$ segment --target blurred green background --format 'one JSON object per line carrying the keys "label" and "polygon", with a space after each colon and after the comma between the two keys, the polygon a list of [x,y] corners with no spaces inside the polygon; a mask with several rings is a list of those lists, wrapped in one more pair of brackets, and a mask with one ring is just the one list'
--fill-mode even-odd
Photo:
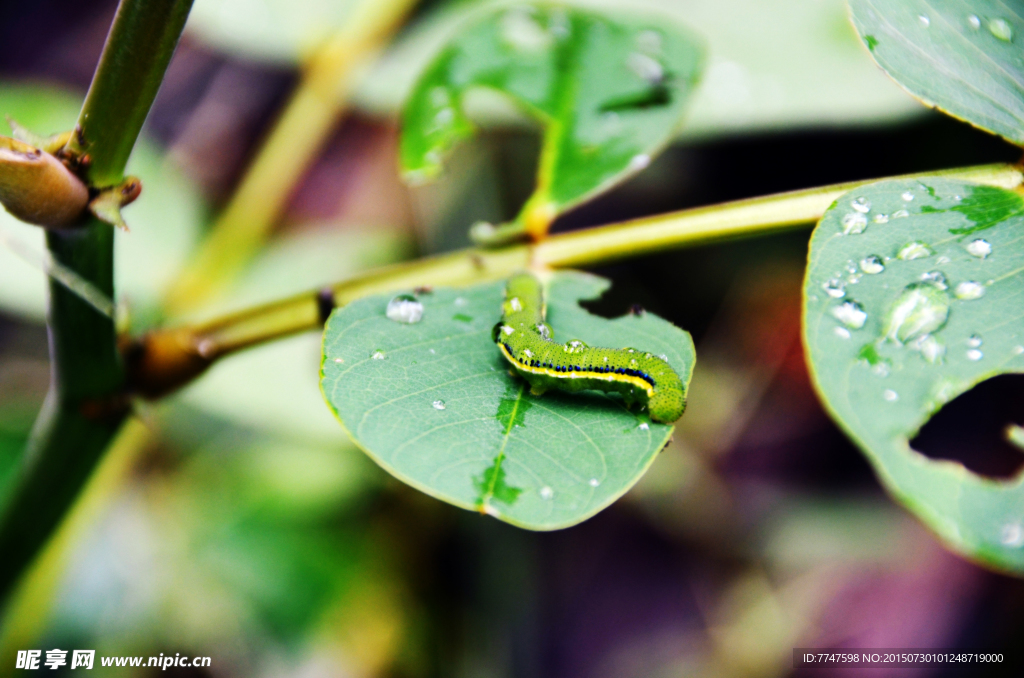
{"label": "blurred green background", "polygon": [[[953,556],[881,491],[864,460],[824,414],[810,386],[799,339],[799,295],[809,231],[652,256],[601,269],[616,285],[591,311],[616,317],[637,303],[694,333],[699,355],[688,411],[651,471],[623,500],[584,524],[555,533],[529,533],[438,502],[394,481],[349,443],[318,393],[319,335],[300,335],[225,359],[192,386],[158,404],[141,404],[130,434],[146,441],[143,452],[72,537],[51,595],[36,600],[34,648],[95,648],[100,655],[211,655],[210,669],[168,669],[174,675],[600,678],[790,676],[793,646],[1010,648],[1024,631],[1024,585]],[[707,38],[709,68],[677,142],[638,177],[558,221],[557,231],[676,209],[833,182],[975,163],[1018,160],[1019,150],[917,104],[877,69],[852,32],[842,0],[605,0],[588,4],[665,12]],[[403,186],[397,175],[397,111],[415,76],[444,39],[493,2],[454,1],[422,3],[391,44],[360,72],[353,103],[293,192],[269,243],[226,296],[201,314],[240,308],[332,282],[370,267],[466,245],[466,227],[478,220],[501,221],[514,215],[531,190],[538,136],[506,103],[485,97],[473,111],[485,133],[456,151],[441,181],[415,189]],[[310,55],[351,17],[356,0],[199,0],[128,170],[146,182],[143,197],[125,212],[132,231],[117,238],[119,304],[134,333],[160,322],[159,300],[257,152]],[[117,3],[107,0],[6,2],[0,30],[0,112],[45,135],[72,126]],[[44,275],[13,252],[42,249],[40,233],[0,213],[0,493],[48,387]],[[1024,460],[992,434],[1008,423],[988,414],[994,403],[1024,403],[1021,379],[1003,377],[957,400],[926,427],[917,447],[936,458],[971,449],[968,466],[992,476],[1012,476]],[[1021,675],[1024,658],[1011,656],[1003,675]],[[919,669],[914,676],[954,676],[952,669]],[[120,668],[110,675],[156,675],[153,671]],[[966,416],[992,429],[963,431]],[[1020,407],[1004,413],[1022,424]]]}

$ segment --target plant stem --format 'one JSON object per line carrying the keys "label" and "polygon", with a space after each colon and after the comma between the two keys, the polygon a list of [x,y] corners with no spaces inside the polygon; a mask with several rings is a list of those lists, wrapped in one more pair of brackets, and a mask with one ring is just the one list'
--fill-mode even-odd
{"label": "plant stem", "polygon": [[[594,265],[656,251],[705,244],[730,239],[781,232],[816,222],[836,199],[848,191],[878,180],[865,180],[784,193],[671,213],[553,236],[533,246],[521,244],[497,249],[470,249],[382,268],[317,291],[313,291],[193,326],[158,330],[140,339],[129,351],[130,382],[140,393],[155,398],[191,381],[219,357],[274,339],[318,327],[324,321],[324,311],[367,295],[422,286],[461,285],[497,280],[529,265],[556,268]],[[897,178],[941,176],[1011,189],[1019,186],[1024,178],[1020,167],[1008,165],[988,165],[909,175]]]}
{"label": "plant stem", "polygon": [[171,317],[196,307],[222,290],[250,260],[266,239],[298,181],[309,166],[346,108],[349,94],[356,83],[355,75],[369,57],[392,33],[413,5],[415,0],[363,0],[355,16],[310,59],[301,81],[277,123],[228,204],[213,226],[209,235],[166,297],[165,309]]}
{"label": "plant stem", "polygon": [[[50,390],[27,447],[22,468],[0,516],[0,602],[6,599],[23,571],[57,527],[127,415],[129,402],[124,394],[124,372],[119,355],[114,322],[60,284],[51,279],[48,323],[52,377]],[[84,177],[93,188],[119,184],[123,170],[182,31],[192,0],[121,0],[69,148],[78,157],[88,155]],[[47,232],[47,244],[53,259],[113,299],[113,227],[93,218],[79,230]]]}

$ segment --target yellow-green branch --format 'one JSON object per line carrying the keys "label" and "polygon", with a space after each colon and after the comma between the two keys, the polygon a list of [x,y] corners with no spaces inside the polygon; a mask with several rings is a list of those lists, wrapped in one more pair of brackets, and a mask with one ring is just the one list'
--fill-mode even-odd
{"label": "yellow-green branch", "polygon": [[[130,379],[135,390],[154,398],[190,382],[218,358],[265,341],[316,328],[324,321],[325,310],[371,294],[425,286],[464,285],[500,279],[529,265],[556,268],[590,266],[653,252],[749,236],[771,234],[816,222],[836,199],[847,192],[874,180],[826,186],[682,211],[553,236],[535,245],[517,245],[496,249],[470,249],[382,268],[340,283],[198,325],[156,331],[127,346]],[[916,177],[937,175],[1006,188],[1017,188],[1024,179],[1020,167],[1008,165],[989,165],[910,175]]]}

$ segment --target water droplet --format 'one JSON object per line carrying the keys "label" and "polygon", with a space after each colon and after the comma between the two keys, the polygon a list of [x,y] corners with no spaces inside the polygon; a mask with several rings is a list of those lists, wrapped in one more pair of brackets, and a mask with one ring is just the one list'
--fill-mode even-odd
{"label": "water droplet", "polygon": [[945,275],[939,271],[924,272],[920,277],[921,281],[929,283],[942,290],[948,289],[948,287]]}
{"label": "water droplet", "polygon": [[430,350],[429,348],[429,353],[433,355],[437,353],[436,352],[435,349],[431,348]]}
{"label": "water droplet", "polygon": [[930,20],[928,16],[924,15],[919,15],[918,18],[922,25],[926,28],[930,26]]}
{"label": "water droplet", "polygon": [[834,333],[839,337],[844,339],[848,339],[851,337],[851,333],[845,328],[837,325],[834,329]]}
{"label": "water droplet", "polygon": [[509,304],[511,308],[514,312],[518,312],[522,311],[522,305],[520,300],[518,297],[514,297],[509,300]]}
{"label": "water droplet", "polygon": [[1008,523],[1001,528],[1000,540],[1003,545],[1011,547],[1019,547],[1024,546],[1024,527],[1019,523]]}
{"label": "water droplet", "polygon": [[967,345],[972,348],[980,348],[983,344],[983,340],[980,336],[976,334],[972,334],[967,341]]}
{"label": "water droplet", "polygon": [[628,170],[637,171],[644,169],[649,166],[651,159],[649,155],[645,154],[638,154],[631,158],[628,164]]}
{"label": "water droplet", "polygon": [[980,18],[976,15],[968,15],[967,21],[968,25],[973,28],[976,29],[980,28],[981,24]]}
{"label": "water droplet", "polygon": [[656,85],[662,82],[664,78],[664,70],[661,64],[658,60],[646,54],[638,52],[632,52],[627,56],[626,65],[636,76],[652,85]]}
{"label": "water droplet", "polygon": [[445,401],[439,399],[432,402],[432,407],[436,410],[445,410],[446,406]]}
{"label": "water droplet", "polygon": [[878,213],[874,216],[873,221],[878,224],[883,224],[888,223],[889,219],[889,215],[882,213]]}
{"label": "water droplet", "polygon": [[969,349],[966,353],[967,358],[972,361],[980,361],[983,357],[983,352],[978,349]]}
{"label": "water droplet", "polygon": [[867,219],[865,215],[859,212],[852,212],[845,215],[841,221],[844,235],[859,234],[863,232],[867,225]]}
{"label": "water droplet", "polygon": [[967,252],[973,256],[984,259],[993,251],[990,243],[983,239],[976,239],[967,245],[966,248]]}
{"label": "water droplet", "polygon": [[647,422],[643,422],[639,424],[637,428],[642,431],[648,431],[649,429],[649,425]]}
{"label": "water droplet", "polygon": [[877,363],[871,368],[871,372],[877,376],[882,377],[887,377],[890,373],[890,367],[888,362],[882,361]]}
{"label": "water droplet", "polygon": [[543,323],[538,323],[535,327],[540,335],[545,339],[551,339],[551,331],[550,327]]}
{"label": "water droplet", "polygon": [[849,300],[831,309],[831,314],[848,328],[853,329],[859,329],[863,327],[867,318],[867,314],[861,305],[855,301]]}
{"label": "water droplet", "polygon": [[943,255],[939,257],[938,257],[936,261],[937,264],[942,265],[950,263],[951,259],[947,256]]}
{"label": "water droplet", "polygon": [[462,297],[457,297],[453,302],[455,306],[462,307],[468,304],[468,300]]}
{"label": "water droplet", "polygon": [[334,357],[333,362],[340,364],[340,363],[344,363],[344,359],[340,358],[335,358]]}
{"label": "water droplet", "polygon": [[985,293],[985,288],[981,283],[974,281],[967,281],[957,284],[954,293],[957,299],[964,300],[973,300],[981,298]]}
{"label": "water droplet", "polygon": [[553,498],[554,492],[549,486],[545,486],[539,489],[539,493],[542,499],[549,500]]}
{"label": "water droplet", "polygon": [[948,318],[950,303],[949,295],[944,291],[928,283],[914,283],[908,285],[888,309],[883,330],[884,338],[899,344],[905,343],[917,337],[934,332],[943,326]]}
{"label": "water droplet", "polygon": [[901,197],[903,201],[908,202],[914,200],[914,193],[908,190],[902,193]]}
{"label": "water droplet", "polygon": [[885,400],[891,402],[897,401],[899,397],[897,392],[890,389],[886,389],[882,395]]}
{"label": "water droplet", "polygon": [[843,283],[834,278],[825,282],[822,286],[822,288],[830,298],[842,298],[846,294]]}
{"label": "water droplet", "polygon": [[502,325],[500,329],[507,336],[511,336],[514,332],[515,331],[513,327],[506,325]]}
{"label": "water droplet", "polygon": [[930,256],[932,251],[926,244],[916,241],[904,245],[897,254],[897,258],[901,260],[913,260]]}
{"label": "water droplet", "polygon": [[989,20],[988,25],[989,30],[993,36],[1000,40],[1008,42],[1012,40],[1013,36],[1013,31],[1011,26],[1005,19],[999,18],[996,18]]}
{"label": "water droplet", "polygon": [[600,481],[596,478],[592,478],[591,480],[590,478],[589,485],[592,487],[597,487],[600,485]]}
{"label": "water droplet", "polygon": [[909,211],[905,209],[901,209],[893,213],[892,218],[904,218],[909,216]]}
{"label": "water droplet", "polygon": [[908,345],[911,349],[919,351],[924,359],[930,363],[935,364],[941,362],[946,350],[945,346],[929,333],[916,339]]}
{"label": "water droplet", "polygon": [[860,260],[860,268],[864,273],[873,275],[881,273],[886,269],[880,256],[876,255],[871,255]]}
{"label": "water droplet", "polygon": [[859,197],[851,202],[851,206],[855,211],[866,214],[870,211],[871,207],[871,203],[865,197]]}
{"label": "water droplet", "polygon": [[422,318],[424,311],[424,306],[413,295],[404,294],[395,297],[387,304],[386,313],[387,318],[393,321],[408,324],[418,323]]}
{"label": "water droplet", "polygon": [[1024,354],[1024,346],[1017,345],[1019,346],[1015,346],[1012,350],[1013,355],[1019,355]]}
{"label": "water droplet", "polygon": [[374,360],[383,360],[387,357],[383,351],[377,350],[370,356]]}

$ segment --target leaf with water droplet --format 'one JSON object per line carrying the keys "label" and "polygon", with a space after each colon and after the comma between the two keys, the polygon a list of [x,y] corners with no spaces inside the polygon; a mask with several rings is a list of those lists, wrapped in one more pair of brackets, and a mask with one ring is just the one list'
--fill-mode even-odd
{"label": "leaf with water droplet", "polygon": [[[418,299],[424,306],[423,318],[415,324],[394,323],[384,314],[392,294],[361,299],[335,311],[325,328],[320,385],[329,405],[356,443],[378,464],[397,478],[433,496],[463,508],[480,511],[524,528],[546,530],[573,525],[596,513],[627,491],[641,476],[668,439],[673,427],[642,420],[615,395],[592,392],[573,394],[550,391],[541,396],[531,395],[525,382],[511,375],[491,336],[501,305],[504,283],[494,282],[456,290],[437,288]],[[606,280],[582,273],[558,273],[553,278],[547,300],[548,319],[554,339],[563,343],[577,336],[596,346],[633,346],[640,351],[664,356],[687,384],[695,361],[690,335],[649,312],[610,320],[591,315],[579,306],[578,300],[596,298],[609,286]],[[450,310],[457,307],[467,320],[454,319]],[[428,362],[421,359],[432,348]]]}
{"label": "leaf with water droplet", "polygon": [[[804,337],[814,382],[829,412],[866,454],[886,488],[955,550],[1003,569],[1024,573],[1024,549],[1003,534],[1006,524],[1024,521],[1024,476],[997,482],[977,475],[954,462],[930,460],[908,446],[918,430],[947,402],[986,379],[1002,373],[1024,373],[1024,308],[1018,303],[1024,283],[1024,212],[1012,208],[1020,199],[1009,191],[930,177],[921,181],[897,180],[879,182],[847,195],[826,213],[812,237],[804,300]],[[836,312],[842,301],[820,293],[849,261],[870,261],[883,254],[893,257],[885,262],[884,274],[862,276],[856,287],[856,301],[865,314],[863,326],[851,331]],[[906,208],[907,216],[882,228],[869,228],[854,239],[840,235],[850,200],[863,197],[874,209],[888,214]],[[927,257],[895,256],[913,243],[927,244]],[[984,246],[974,233],[979,223],[985,224]],[[903,200],[906,191],[915,193],[912,201]],[[932,31],[940,28],[933,14]]]}
{"label": "leaf with water droplet", "polygon": [[[703,48],[698,38],[663,17],[624,16],[566,7],[522,5],[495,9],[475,24],[458,32],[422,75],[404,107],[401,159],[405,174],[415,180],[429,179],[440,173],[442,156],[457,143],[475,132],[465,107],[467,92],[484,87],[510,98],[543,126],[542,149],[535,191],[516,220],[534,235],[543,235],[556,216],[646,167],[674,135],[703,67]],[[493,229],[474,231],[480,237],[498,237]]]}
{"label": "leaf with water droplet", "polygon": [[1024,28],[1024,18],[1018,6],[993,0],[948,0],[939,4],[922,0],[848,0],[853,20],[859,35],[872,37],[866,43],[873,58],[897,82],[927,105],[937,107],[956,117],[1020,144],[1024,143],[1024,86],[1019,75],[1024,53],[1018,36]]}

